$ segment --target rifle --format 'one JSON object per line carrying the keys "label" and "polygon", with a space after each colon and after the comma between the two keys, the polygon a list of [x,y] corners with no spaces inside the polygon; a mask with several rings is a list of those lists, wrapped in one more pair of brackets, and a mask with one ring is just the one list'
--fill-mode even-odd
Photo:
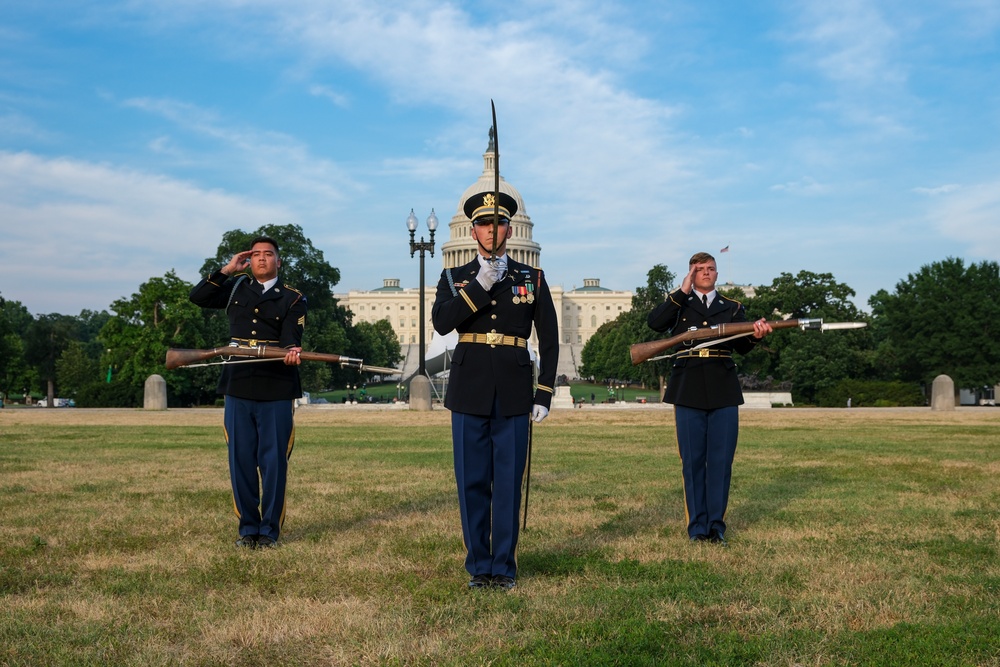
{"label": "rifle", "polygon": [[[289,350],[283,348],[263,346],[256,347],[236,346],[227,346],[208,349],[167,349],[165,366],[169,370],[185,366],[199,366],[215,364],[196,364],[220,355],[225,360],[215,363],[245,363],[228,361],[228,357],[254,357],[250,361],[280,360],[285,357]],[[361,371],[370,372],[385,375],[397,375],[402,373],[397,369],[374,366],[366,364],[361,360],[340,355],[305,351],[301,351],[300,358],[306,361],[318,361],[338,364],[343,367],[356,368]]]}
{"label": "rifle", "polygon": [[[693,327],[679,334],[666,339],[633,344],[630,348],[630,356],[633,365],[638,365],[681,343],[704,339],[721,338],[727,335],[735,337],[754,332],[753,322],[718,323],[709,327],[697,328]],[[798,327],[804,330],[839,330],[863,328],[867,323],[857,322],[824,323],[822,319],[787,319],[769,322],[773,329]],[[701,343],[692,349],[698,349],[718,341]]]}

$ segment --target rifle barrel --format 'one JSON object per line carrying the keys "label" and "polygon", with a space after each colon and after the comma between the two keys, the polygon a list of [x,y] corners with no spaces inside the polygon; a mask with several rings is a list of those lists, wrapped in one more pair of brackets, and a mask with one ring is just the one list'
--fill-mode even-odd
{"label": "rifle barrel", "polygon": [[[633,365],[637,365],[650,359],[683,342],[750,333],[754,330],[752,322],[737,322],[735,323],[725,323],[709,327],[693,328],[666,339],[633,344],[630,348],[630,355]],[[770,321],[771,328],[776,329],[798,327],[804,330],[818,330],[822,331],[859,329],[867,326],[867,322],[844,322],[824,323],[822,319],[789,318],[791,319]]]}
{"label": "rifle barrel", "polygon": [[[203,350],[195,349],[178,349],[172,348],[167,350],[165,366],[169,370],[207,360],[216,356],[227,357],[231,356],[260,358],[267,359],[283,359],[289,351],[285,348],[262,346],[258,347],[226,346]],[[307,361],[316,361],[339,364],[343,366],[357,367],[361,370],[385,375],[400,374],[400,370],[363,364],[363,360],[335,354],[305,351],[300,351],[300,359]]]}
{"label": "rifle barrel", "polygon": [[[752,332],[754,327],[752,322],[721,323],[710,327],[693,328],[666,339],[633,344],[630,348],[630,355],[633,366],[642,363],[683,342],[736,335]],[[770,321],[772,328],[777,329],[794,327],[811,328],[818,328],[823,320],[793,319]]]}

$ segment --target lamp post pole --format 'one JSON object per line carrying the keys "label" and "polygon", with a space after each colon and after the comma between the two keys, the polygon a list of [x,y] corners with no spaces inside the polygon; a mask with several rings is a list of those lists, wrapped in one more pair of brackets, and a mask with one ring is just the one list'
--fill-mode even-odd
{"label": "lamp post pole", "polygon": [[418,369],[415,377],[411,380],[410,389],[410,407],[414,410],[430,410],[431,406],[429,381],[426,376],[425,341],[425,252],[429,252],[433,258],[435,248],[434,237],[438,224],[438,219],[433,209],[426,222],[429,232],[429,241],[425,241],[422,235],[419,241],[415,241],[415,232],[419,224],[412,208],[406,222],[409,233],[411,258],[419,251],[419,343]]}

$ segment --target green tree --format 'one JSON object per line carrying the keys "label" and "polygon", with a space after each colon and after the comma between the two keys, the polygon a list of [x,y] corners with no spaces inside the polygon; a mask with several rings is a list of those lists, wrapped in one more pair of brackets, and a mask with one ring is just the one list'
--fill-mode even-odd
{"label": "green tree", "polygon": [[56,363],[56,376],[61,395],[67,397],[76,397],[80,390],[89,385],[102,381],[98,358],[88,355],[86,343],[73,339],[65,348]]}
{"label": "green tree", "polygon": [[949,258],[925,266],[898,283],[893,294],[881,289],[869,301],[874,319],[874,334],[880,342],[879,350],[880,360],[892,359],[901,380],[930,384],[937,375],[946,374],[954,380],[956,387],[975,388],[994,385],[1000,378],[1000,347],[996,343],[1000,325],[1000,264],[986,261],[966,267],[961,258]]}
{"label": "green tree", "polygon": [[185,405],[203,398],[214,374],[198,373],[199,369],[179,369],[167,372],[163,366],[167,349],[171,347],[200,348],[207,346],[205,321],[200,309],[189,301],[191,284],[179,278],[171,271],[161,278],[155,277],[139,286],[139,291],[127,299],[119,299],[110,306],[114,314],[101,329],[100,338],[106,352],[102,360],[102,368],[111,367],[112,382],[127,384],[133,391],[141,389],[150,375],[159,374],[166,379],[168,390],[168,399],[172,405]]}
{"label": "green tree", "polygon": [[651,387],[661,386],[669,365],[665,362],[646,362],[637,366],[632,365],[629,353],[630,346],[635,343],[659,339],[663,336],[647,326],[647,316],[654,307],[663,301],[673,287],[675,276],[665,265],[658,264],[648,271],[646,286],[636,288],[631,303],[631,309],[617,317],[614,321],[602,324],[581,350],[581,374],[601,381],[613,379],[635,381]]}
{"label": "green tree", "polygon": [[33,318],[28,310],[20,302],[6,300],[0,297],[0,398],[11,396],[20,397],[35,386],[37,373],[32,370],[25,357],[25,345],[24,338],[33,322]]}
{"label": "green tree", "polygon": [[355,340],[353,347],[356,356],[373,365],[387,367],[395,367],[402,359],[401,346],[389,320],[384,318],[374,323],[360,322],[354,326]]}
{"label": "green tree", "polygon": [[[744,372],[759,381],[768,378],[791,383],[795,402],[814,402],[817,391],[834,385],[845,378],[865,378],[870,376],[874,349],[871,331],[867,329],[822,333],[783,329],[768,335],[755,352],[745,357],[741,363]],[[829,321],[865,321],[869,319],[849,300],[856,294],[848,285],[836,282],[832,274],[801,271],[796,276],[784,272],[769,285],[758,288],[754,297],[745,301],[748,320],[764,317],[769,319],[814,318]]]}
{"label": "green tree", "polygon": [[26,361],[36,371],[38,382],[35,388],[47,396],[48,406],[53,407],[57,388],[56,362],[64,350],[77,335],[77,319],[71,316],[55,314],[37,316],[28,327],[24,348]]}
{"label": "green tree", "polygon": [[[303,339],[303,349],[361,358],[375,365],[393,365],[400,359],[398,342],[395,349],[396,359],[391,362],[377,363],[371,353],[380,354],[379,347],[367,339],[371,330],[363,329],[359,334],[352,325],[350,312],[334,298],[333,291],[340,279],[340,272],[326,261],[322,251],[314,247],[298,225],[265,225],[251,232],[232,230],[224,234],[215,256],[207,259],[202,268],[202,274],[207,275],[226,263],[237,252],[248,249],[253,238],[266,235],[278,243],[281,262],[278,279],[301,292],[307,297],[308,307],[307,322]],[[357,381],[357,371],[324,364],[306,362],[299,368],[304,391],[316,391]],[[228,325],[222,311],[204,311],[209,330],[217,332],[219,339],[228,339]],[[387,355],[391,353],[391,343],[381,344]],[[395,341],[395,335],[389,326],[387,337]]]}

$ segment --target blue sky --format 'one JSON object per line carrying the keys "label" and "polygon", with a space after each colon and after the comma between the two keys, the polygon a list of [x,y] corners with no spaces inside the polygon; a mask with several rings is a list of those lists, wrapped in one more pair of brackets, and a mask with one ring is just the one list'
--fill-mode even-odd
{"label": "blue sky", "polygon": [[[593,277],[612,289],[634,290],[658,262],[680,274],[696,250],[717,253],[721,280],[766,285],[783,272],[826,272],[855,289],[859,306],[930,262],[961,256],[967,263],[1000,260],[1000,9],[996,0],[673,1],[538,0],[490,3],[359,0],[85,0],[0,3],[0,294],[37,314],[102,309],[170,270],[192,283],[226,230],[297,223],[343,277],[335,291],[376,288],[389,276],[415,288],[420,265],[409,256],[405,219],[412,207],[422,221],[433,207],[444,224],[458,210],[460,194],[481,174],[492,100],[497,103],[502,175],[522,193],[549,281],[570,289]],[[427,264],[430,285],[441,267],[438,252]]]}

